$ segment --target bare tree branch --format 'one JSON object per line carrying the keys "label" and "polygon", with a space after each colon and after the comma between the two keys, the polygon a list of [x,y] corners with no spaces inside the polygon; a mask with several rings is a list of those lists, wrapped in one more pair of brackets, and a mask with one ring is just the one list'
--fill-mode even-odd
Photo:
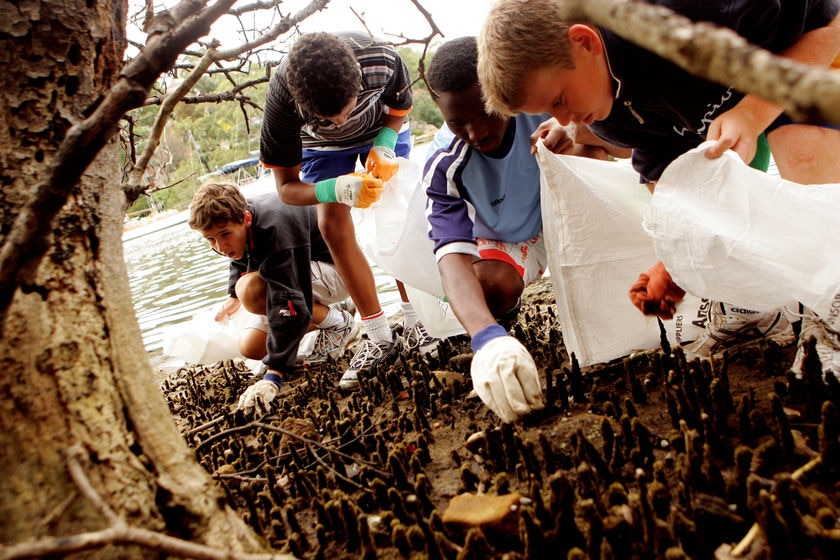
{"label": "bare tree branch", "polygon": [[130,205],[146,188],[139,186],[149,161],[159,145],[164,128],[169,117],[182,98],[188,93],[204,74],[207,69],[214,62],[215,44],[211,46],[193,70],[181,84],[172,92],[166,96],[157,115],[151,132],[145,144],[142,152],[129,173],[127,181],[123,188]]}
{"label": "bare tree branch", "polygon": [[179,103],[214,63],[224,60],[233,60],[246,53],[273,40],[292,29],[296,25],[326,6],[330,0],[314,0],[293,16],[286,16],[268,32],[236,47],[223,51],[216,51],[218,43],[213,42],[190,73],[176,89],[165,96],[156,118],[153,130],[146,142],[142,153],[128,175],[127,181],[122,187],[129,204],[133,203],[139,196],[147,190],[147,186],[142,184],[143,175],[147,166],[158,146],[164,128],[169,117]]}

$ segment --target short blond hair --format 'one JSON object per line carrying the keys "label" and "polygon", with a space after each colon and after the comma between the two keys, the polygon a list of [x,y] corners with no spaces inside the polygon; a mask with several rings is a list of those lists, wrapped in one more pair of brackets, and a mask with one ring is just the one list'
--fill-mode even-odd
{"label": "short blond hair", "polygon": [[188,223],[189,227],[200,232],[206,230],[215,225],[222,225],[228,222],[239,224],[244,222],[245,213],[248,209],[247,201],[238,186],[232,183],[222,182],[209,182],[204,184],[196,191],[189,206],[190,215]]}
{"label": "short blond hair", "polygon": [[490,10],[478,39],[478,75],[484,94],[487,112],[508,116],[515,115],[524,103],[530,74],[536,70],[548,67],[573,68],[568,39],[568,33],[571,23],[562,19],[560,7],[562,0],[499,0]]}

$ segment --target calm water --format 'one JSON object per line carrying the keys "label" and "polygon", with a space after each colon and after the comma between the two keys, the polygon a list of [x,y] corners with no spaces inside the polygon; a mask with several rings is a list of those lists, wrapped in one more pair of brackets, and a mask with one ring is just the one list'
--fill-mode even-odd
{"label": "calm water", "polygon": [[[174,226],[125,241],[124,250],[135,310],[146,350],[152,358],[162,355],[162,327],[190,321],[196,313],[223,302],[227,297],[228,259],[214,253],[198,233],[192,230],[184,222]],[[373,267],[381,304],[390,316],[399,309],[399,297],[394,280],[377,266]]]}

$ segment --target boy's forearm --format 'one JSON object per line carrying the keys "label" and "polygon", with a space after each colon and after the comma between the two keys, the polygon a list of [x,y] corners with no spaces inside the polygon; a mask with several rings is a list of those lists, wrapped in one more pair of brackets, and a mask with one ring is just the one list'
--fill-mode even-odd
{"label": "boy's forearm", "polygon": [[406,117],[405,115],[393,115],[385,114],[383,120],[383,127],[391,128],[393,131],[399,132],[403,125],[405,121]]}
{"label": "boy's forearm", "polygon": [[828,68],[840,53],[840,14],[839,12],[827,26],[815,29],[804,34],[792,45],[779,55],[801,63],[803,63]]}
{"label": "boy's forearm", "polygon": [[299,176],[299,166],[292,168],[273,168],[272,171],[274,175],[276,189],[281,200],[287,204],[299,206],[315,205],[319,203],[315,193],[315,185],[301,180]]}
{"label": "boy's forearm", "polygon": [[460,322],[471,336],[487,326],[495,324],[495,320],[487,305],[481,285],[474,272],[471,255],[456,253],[444,255],[438,263],[444,290],[451,308]]}
{"label": "boy's forearm", "polygon": [[[781,52],[779,56],[804,64],[828,68],[834,61],[840,53],[840,13],[828,25],[808,32],[799,37],[796,42],[787,49]],[[751,120],[755,123],[756,135],[764,131],[783,111],[784,107],[753,94],[747,94],[733,109],[745,112],[751,116]]]}

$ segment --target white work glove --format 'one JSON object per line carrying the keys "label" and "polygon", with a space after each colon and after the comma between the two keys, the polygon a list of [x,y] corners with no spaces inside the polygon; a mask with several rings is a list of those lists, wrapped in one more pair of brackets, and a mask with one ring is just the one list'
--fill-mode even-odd
{"label": "white work glove", "polygon": [[383,190],[383,185],[382,181],[368,174],[362,173],[350,173],[336,178],[320,181],[315,184],[316,199],[321,203],[334,202],[340,202],[351,207],[366,208],[381,198]]}
{"label": "white work glove", "polygon": [[255,411],[257,416],[263,416],[267,414],[271,411],[271,403],[279,393],[282,386],[283,381],[281,377],[274,373],[266,373],[263,379],[247,388],[245,392],[240,396],[238,403],[238,407],[244,414],[249,415]]}
{"label": "white work glove", "polygon": [[398,138],[398,133],[392,129],[384,126],[379,132],[374,142],[367,158],[365,166],[367,173],[383,181],[388,181],[399,171],[399,163],[394,151]]}
{"label": "white work glove", "polygon": [[492,325],[476,333],[472,340],[472,346],[475,351],[471,366],[471,374],[474,389],[483,402],[505,422],[509,423],[530,412],[545,407],[537,368],[533,359],[525,347],[515,338],[508,335],[506,330],[499,325]]}

